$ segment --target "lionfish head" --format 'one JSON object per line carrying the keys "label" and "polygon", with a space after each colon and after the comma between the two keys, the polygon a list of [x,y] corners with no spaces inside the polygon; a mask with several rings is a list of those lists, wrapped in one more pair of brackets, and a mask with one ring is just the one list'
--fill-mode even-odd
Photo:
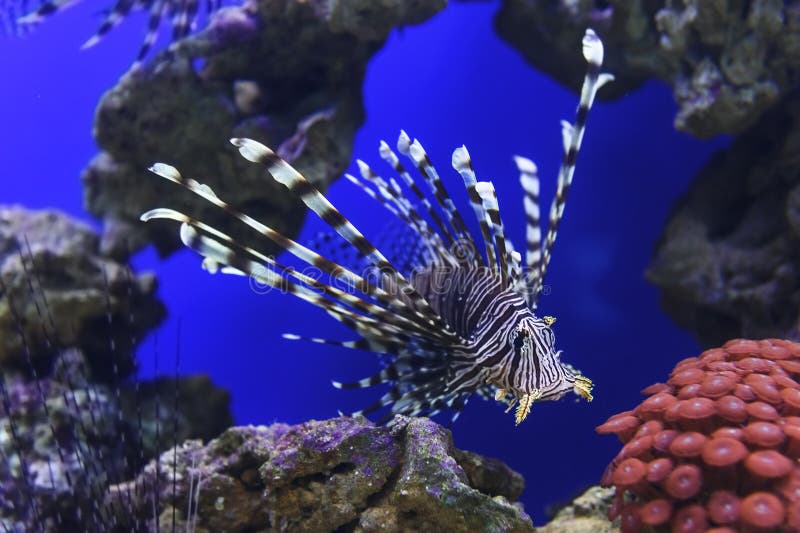
{"label": "lionfish head", "polygon": [[547,316],[541,318],[530,316],[521,319],[512,333],[511,343],[514,351],[514,360],[519,361],[516,372],[511,376],[513,382],[509,390],[514,396],[511,405],[517,402],[516,423],[521,423],[528,415],[534,401],[558,400],[568,393],[573,392],[588,401],[592,400],[592,381],[570,365],[560,361],[561,350],[555,350],[555,337],[551,326],[555,322],[555,318]]}

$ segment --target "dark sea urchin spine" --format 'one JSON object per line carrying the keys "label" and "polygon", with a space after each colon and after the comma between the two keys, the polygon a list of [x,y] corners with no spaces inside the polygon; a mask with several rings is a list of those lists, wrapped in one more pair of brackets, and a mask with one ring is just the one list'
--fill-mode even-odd
{"label": "dark sea urchin spine", "polygon": [[551,327],[555,319],[534,314],[571,183],[587,119],[596,91],[614,77],[600,72],[604,45],[591,29],[583,37],[583,54],[588,64],[575,123],[562,122],[564,154],[544,242],[539,228],[538,183],[535,164],[517,156],[528,221],[526,263],[507,239],[493,183],[478,181],[465,146],[453,151],[452,165],[462,178],[480,229],[480,240],[474,240],[422,145],[401,132],[396,149],[412,163],[422,179],[412,178],[392,149],[382,141],[379,151],[421,205],[419,212],[395,179],[384,179],[359,160],[361,179],[351,176],[347,178],[392,213],[418,238],[421,259],[407,272],[402,272],[318,191],[308,180],[272,150],[252,139],[231,139],[243,157],[264,167],[265,172],[292,192],[373,265],[379,276],[361,275],[284,236],[219,198],[208,186],[181,175],[177,169],[162,163],[153,164],[151,171],[197,194],[295,257],[330,276],[329,283],[291,268],[197,219],[169,208],[154,209],[142,215],[144,221],[159,218],[180,221],[182,242],[203,256],[206,270],[250,276],[262,284],[288,292],[323,309],[358,334],[358,339],[344,342],[313,338],[309,340],[382,353],[387,366],[378,374],[353,383],[333,383],[340,388],[361,388],[386,383],[391,389],[375,403],[354,414],[365,414],[391,405],[387,418],[395,414],[431,416],[447,408],[456,418],[472,393],[506,401],[511,409],[517,403],[516,422],[524,421],[534,401],[559,399],[570,391],[591,401],[592,382],[569,365],[561,362]]}

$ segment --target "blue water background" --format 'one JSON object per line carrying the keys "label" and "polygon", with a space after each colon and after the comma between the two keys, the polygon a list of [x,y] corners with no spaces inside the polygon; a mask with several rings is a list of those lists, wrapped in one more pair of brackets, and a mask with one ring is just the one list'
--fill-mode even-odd
{"label": "blue water background", "polygon": [[[654,82],[611,103],[600,102],[593,111],[548,277],[549,295],[542,298],[540,311],[558,317],[555,329],[562,356],[596,381],[594,403],[572,401],[536,404],[529,418],[518,428],[499,405],[474,399],[452,429],[456,446],[502,459],[526,477],[527,487],[522,499],[537,524],[543,522],[545,506],[572,497],[577,490],[596,482],[619,446],[614,438],[595,435],[594,428],[612,414],[636,405],[641,388],[663,379],[678,359],[698,353],[697,344],[659,309],[657,290],[642,277],[671,206],[706,159],[727,141],[700,142],[673,130],[674,104],[667,86]],[[463,207],[463,189],[449,162],[453,148],[466,144],[480,178],[495,182],[508,234],[523,249],[524,225],[521,193],[511,155],[529,155],[539,165],[543,198],[549,204],[561,156],[560,119],[572,119],[578,96],[525,64],[520,55],[494,35],[491,21],[499,2],[453,4],[427,23],[393,32],[385,47],[370,61],[364,88],[367,121],[357,134],[354,154],[382,169],[376,146],[381,138],[393,144],[401,127],[421,140]],[[372,354],[282,340],[282,331],[348,340],[352,335],[319,311],[286,295],[254,293],[244,279],[203,273],[197,257],[184,250],[163,263],[149,250],[136,257],[136,267],[157,272],[170,317],[157,334],[159,346],[172,346],[181,321],[182,372],[210,374],[217,384],[231,390],[238,424],[298,423],[313,418],[322,419],[365,406],[379,391],[337,391],[329,381],[359,379],[379,369]],[[144,29],[145,15],[134,15],[97,47],[80,53],[79,48],[99,24],[100,2],[86,2],[53,19],[25,39],[0,41],[1,203],[20,203],[33,208],[56,207],[96,225],[82,210],[81,170],[97,151],[91,135],[92,113],[101,94],[115,83],[137,52]],[[372,236],[387,216],[342,179],[330,188],[331,200]],[[153,335],[141,348],[144,374],[152,372]],[[311,238],[325,226],[310,215],[300,240]]]}

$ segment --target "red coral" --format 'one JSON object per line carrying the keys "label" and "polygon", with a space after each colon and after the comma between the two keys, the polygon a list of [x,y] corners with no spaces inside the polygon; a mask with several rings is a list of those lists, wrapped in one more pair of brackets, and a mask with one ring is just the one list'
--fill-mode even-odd
{"label": "red coral", "polygon": [[656,531],[800,531],[800,348],[800,344],[776,339],[758,341],[739,339],[678,363],[666,383],[653,384],[642,392],[649,397],[633,410],[616,415],[596,429],[601,434],[615,433],[625,445],[606,470],[602,484],[616,486],[616,497],[609,514],[611,519],[621,517],[622,532],[639,531],[644,524]]}

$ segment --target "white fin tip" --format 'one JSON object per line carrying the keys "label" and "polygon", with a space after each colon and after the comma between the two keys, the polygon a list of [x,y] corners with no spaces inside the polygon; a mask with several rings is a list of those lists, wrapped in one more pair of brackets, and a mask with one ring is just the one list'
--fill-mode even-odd
{"label": "white fin tip", "polygon": [[262,159],[274,155],[273,151],[264,145],[251,139],[245,138],[232,138],[230,142],[239,149],[240,154],[246,159],[252,162],[261,162]]}
{"label": "white fin tip", "polygon": [[536,174],[538,171],[536,164],[531,160],[525,157],[516,155],[512,157],[519,171],[524,173],[531,174]]}
{"label": "white fin tip", "polygon": [[467,168],[470,166],[471,162],[469,154],[465,146],[462,145],[461,147],[455,149],[452,155],[452,166],[455,170],[459,171],[459,169]]}
{"label": "white fin tip", "polygon": [[397,148],[403,155],[408,155],[409,151],[409,147],[411,143],[411,139],[404,130],[401,130],[397,143]]}
{"label": "white fin tip", "polygon": [[149,171],[164,178],[168,179],[172,181],[177,182],[181,181],[182,177],[178,170],[174,167],[170,165],[163,163],[156,162],[148,168]]}
{"label": "white fin tip", "polygon": [[595,32],[588,27],[582,40],[583,50],[583,54],[587,62],[591,64],[598,65],[602,64],[603,61],[604,51],[602,42]]}

